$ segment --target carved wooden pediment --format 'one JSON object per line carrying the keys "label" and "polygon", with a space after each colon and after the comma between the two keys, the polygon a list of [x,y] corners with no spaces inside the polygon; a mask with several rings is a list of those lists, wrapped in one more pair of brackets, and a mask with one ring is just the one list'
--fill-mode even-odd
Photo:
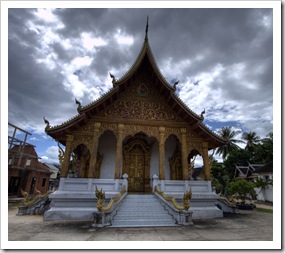
{"label": "carved wooden pediment", "polygon": [[119,96],[119,98],[110,105],[103,111],[99,112],[98,116],[109,117],[123,119],[148,120],[159,121],[184,122],[173,109],[168,105],[166,100],[153,86],[150,82],[144,81],[136,81],[125,91]]}

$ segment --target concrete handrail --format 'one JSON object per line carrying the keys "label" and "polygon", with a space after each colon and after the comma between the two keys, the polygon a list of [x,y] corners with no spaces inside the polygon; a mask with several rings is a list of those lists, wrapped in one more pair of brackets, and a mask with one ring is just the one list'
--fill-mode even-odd
{"label": "concrete handrail", "polygon": [[164,204],[164,206],[173,217],[179,225],[188,226],[193,224],[192,219],[192,211],[188,210],[190,207],[190,203],[191,193],[192,195],[191,189],[187,192],[184,195],[185,199],[184,200],[185,206],[183,203],[183,206],[179,205],[176,200],[172,197],[168,197],[162,192],[158,191],[157,187],[155,187],[155,189],[154,193]]}

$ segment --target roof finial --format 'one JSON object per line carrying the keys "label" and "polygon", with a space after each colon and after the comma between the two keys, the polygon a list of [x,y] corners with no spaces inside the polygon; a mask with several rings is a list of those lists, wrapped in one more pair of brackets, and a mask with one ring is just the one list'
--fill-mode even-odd
{"label": "roof finial", "polygon": [[147,20],[145,34],[145,41],[148,41],[148,17],[147,15]]}

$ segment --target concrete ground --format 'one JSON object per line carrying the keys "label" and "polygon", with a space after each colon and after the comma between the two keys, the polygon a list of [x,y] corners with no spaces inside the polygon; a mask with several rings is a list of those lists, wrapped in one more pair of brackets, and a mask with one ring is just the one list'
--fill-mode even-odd
{"label": "concrete ground", "polygon": [[99,229],[94,229],[90,227],[91,223],[84,221],[43,221],[43,216],[38,215],[28,216],[16,216],[18,208],[10,205],[8,215],[9,215],[8,226],[8,241],[273,241],[273,215],[270,213],[266,213],[255,210],[251,211],[241,209],[239,214],[225,214],[224,218],[205,220],[193,220],[194,224],[189,227],[175,226],[177,227],[154,227],[132,228],[117,228],[107,227]]}

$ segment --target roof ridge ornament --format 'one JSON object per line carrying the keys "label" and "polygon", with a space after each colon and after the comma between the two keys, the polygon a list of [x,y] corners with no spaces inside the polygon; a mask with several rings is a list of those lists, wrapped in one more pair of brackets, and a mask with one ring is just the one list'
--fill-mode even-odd
{"label": "roof ridge ornament", "polygon": [[148,40],[148,17],[147,15],[147,20],[145,32],[145,42],[149,41]]}
{"label": "roof ridge ornament", "polygon": [[173,85],[173,90],[176,91],[176,86],[178,85],[179,81],[178,79]]}
{"label": "roof ridge ornament", "polygon": [[76,103],[78,107],[77,108],[77,112],[80,114],[81,113],[80,110],[82,107],[80,101],[78,101],[75,97],[75,103]]}
{"label": "roof ridge ornament", "polygon": [[109,74],[112,79],[112,82],[114,88],[115,86],[116,79],[114,75],[109,72]]}
{"label": "roof ridge ornament", "polygon": [[45,131],[50,128],[50,123],[49,122],[45,117],[44,115],[43,119],[45,124],[46,124]]}
{"label": "roof ridge ornament", "polygon": [[206,111],[205,112],[205,107],[204,109],[201,113],[200,115],[201,119],[201,123],[204,119],[204,115]]}

